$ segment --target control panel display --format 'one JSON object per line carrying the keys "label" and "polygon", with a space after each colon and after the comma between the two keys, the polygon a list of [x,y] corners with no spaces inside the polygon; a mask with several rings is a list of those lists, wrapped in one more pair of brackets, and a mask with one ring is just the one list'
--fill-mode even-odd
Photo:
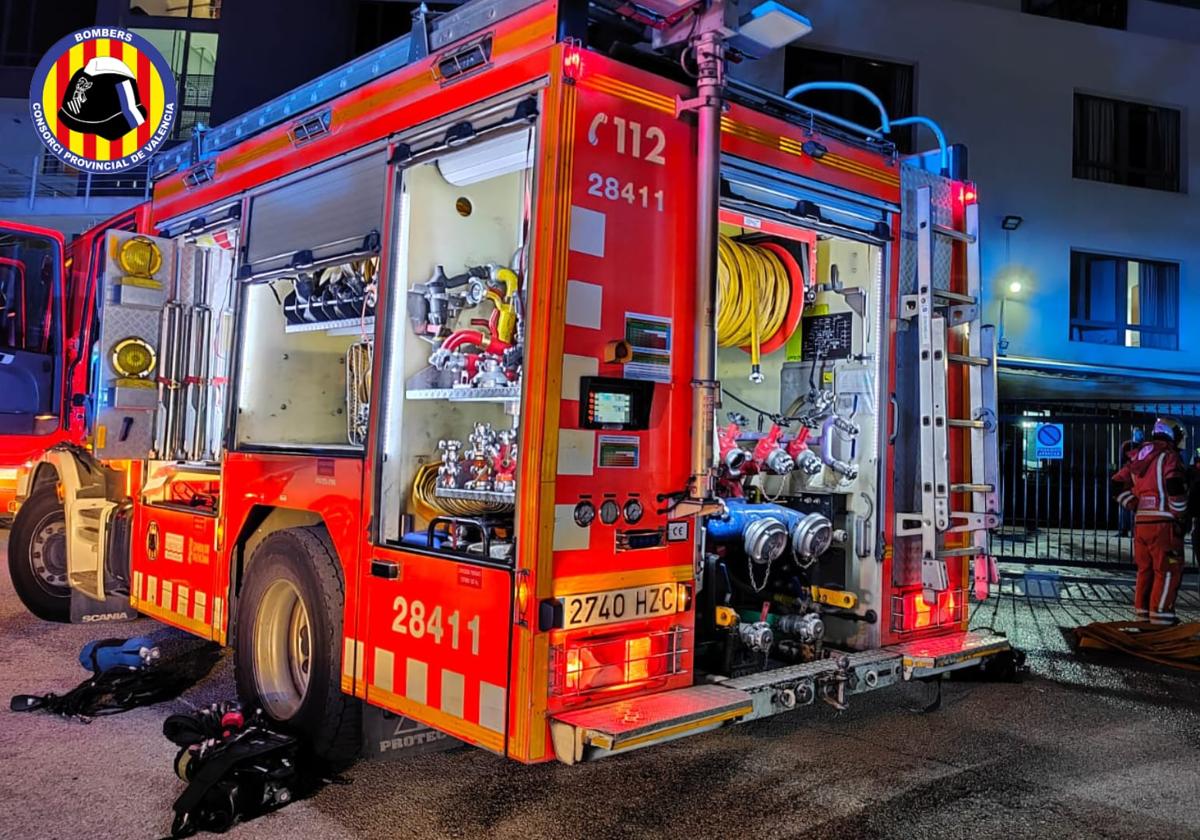
{"label": "control panel display", "polygon": [[590,429],[643,431],[649,427],[650,413],[654,390],[654,382],[603,377],[586,376],[580,378],[581,427]]}
{"label": "control panel display", "polygon": [[629,394],[600,391],[593,393],[592,416],[595,422],[605,425],[627,425],[631,419],[631,399]]}

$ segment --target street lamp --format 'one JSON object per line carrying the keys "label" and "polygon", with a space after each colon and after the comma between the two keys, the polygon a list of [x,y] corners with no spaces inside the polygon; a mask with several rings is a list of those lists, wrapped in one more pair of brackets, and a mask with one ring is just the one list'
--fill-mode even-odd
{"label": "street lamp", "polygon": [[998,355],[1003,356],[1007,355],[1009,340],[1006,336],[1005,329],[1005,315],[1006,303],[1009,298],[1019,295],[1023,289],[1023,285],[1020,280],[1014,279],[1007,284],[1006,289],[1001,299],[999,321]]}
{"label": "street lamp", "polygon": [[[999,356],[1006,356],[1009,345],[1009,341],[1005,333],[1005,313],[1006,303],[1010,296],[1019,295],[1023,287],[1022,282],[1014,277],[1007,285],[1007,291],[1002,295],[1000,307],[999,326],[999,335],[997,351]],[[1005,266],[1011,266],[1011,234],[1020,227],[1024,220],[1020,215],[1010,214],[1004,216],[1001,221],[1001,226],[1005,233]]]}

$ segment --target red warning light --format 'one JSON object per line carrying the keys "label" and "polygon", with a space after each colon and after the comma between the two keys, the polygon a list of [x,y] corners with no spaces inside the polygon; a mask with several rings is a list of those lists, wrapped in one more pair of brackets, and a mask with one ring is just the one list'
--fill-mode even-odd
{"label": "red warning light", "polygon": [[569,39],[565,44],[563,56],[563,76],[572,82],[578,82],[582,77],[584,72],[582,50],[580,43],[574,39]]}

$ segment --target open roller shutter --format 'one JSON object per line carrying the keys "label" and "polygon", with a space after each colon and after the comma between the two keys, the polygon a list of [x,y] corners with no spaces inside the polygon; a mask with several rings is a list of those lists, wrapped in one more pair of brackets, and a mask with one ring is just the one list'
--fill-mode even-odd
{"label": "open roller shutter", "polygon": [[892,239],[886,223],[888,214],[899,210],[894,206],[868,196],[836,190],[803,177],[732,156],[723,156],[721,164],[721,201],[724,206],[751,211],[756,214],[880,245]]}
{"label": "open roller shutter", "polygon": [[295,254],[310,250],[314,261],[340,254],[357,251],[368,236],[379,231],[382,221],[387,169],[385,152],[381,150],[321,173],[303,178],[254,197],[251,202],[246,264],[251,275],[258,275],[291,265]]}

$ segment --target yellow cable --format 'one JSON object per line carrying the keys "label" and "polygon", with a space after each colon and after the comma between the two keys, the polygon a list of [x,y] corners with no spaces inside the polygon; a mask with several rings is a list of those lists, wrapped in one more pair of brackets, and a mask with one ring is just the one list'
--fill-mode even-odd
{"label": "yellow cable", "polygon": [[791,284],[786,268],[778,256],[770,250],[739,242],[721,233],[718,240],[718,285],[717,340],[720,347],[750,345],[752,372],[752,380],[761,381],[760,367],[761,345],[777,333],[783,324],[790,300]]}

